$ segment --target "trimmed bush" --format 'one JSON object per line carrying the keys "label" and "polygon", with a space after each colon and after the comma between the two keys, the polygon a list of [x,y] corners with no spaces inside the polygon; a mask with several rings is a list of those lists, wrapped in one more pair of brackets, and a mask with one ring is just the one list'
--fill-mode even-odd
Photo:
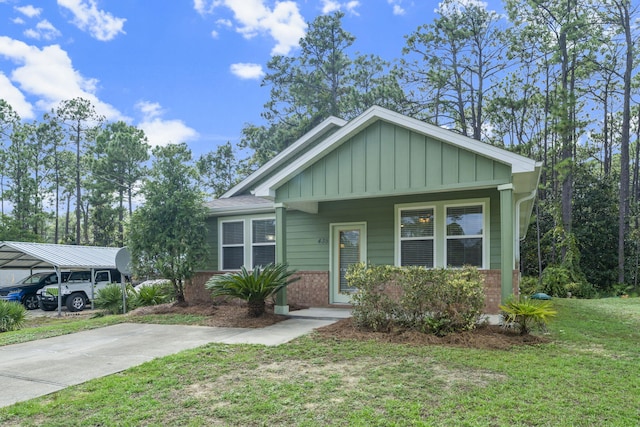
{"label": "trimmed bush", "polygon": [[0,332],[5,332],[20,329],[23,325],[26,318],[26,314],[27,312],[25,308],[21,303],[5,301],[0,301]]}
{"label": "trimmed bush", "polygon": [[522,295],[532,295],[536,293],[541,291],[540,287],[539,278],[530,276],[525,276],[521,278],[519,285],[520,293]]}
{"label": "trimmed bush", "polygon": [[427,269],[420,267],[365,266],[363,263],[351,266],[346,276],[350,286],[358,288],[352,299],[354,323],[359,327],[376,331],[388,331],[394,326],[442,335],[452,332],[473,329],[481,317],[485,299],[482,279],[477,269],[469,267],[461,269]]}

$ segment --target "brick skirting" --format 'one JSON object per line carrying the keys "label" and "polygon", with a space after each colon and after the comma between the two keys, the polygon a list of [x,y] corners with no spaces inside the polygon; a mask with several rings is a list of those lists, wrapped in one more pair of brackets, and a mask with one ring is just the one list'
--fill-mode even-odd
{"label": "brick skirting", "polygon": [[[302,271],[295,274],[301,279],[289,285],[287,289],[288,303],[293,306],[326,307],[330,306],[329,297],[329,272],[324,271]],[[484,277],[485,307],[485,314],[498,314],[501,295],[501,275],[500,270],[481,270],[480,272]],[[197,272],[191,282],[185,288],[185,299],[190,304],[212,303],[212,299],[209,292],[205,289],[204,285],[211,276],[223,273],[214,271]],[[513,291],[517,296],[519,287],[519,271],[515,270],[513,274]]]}

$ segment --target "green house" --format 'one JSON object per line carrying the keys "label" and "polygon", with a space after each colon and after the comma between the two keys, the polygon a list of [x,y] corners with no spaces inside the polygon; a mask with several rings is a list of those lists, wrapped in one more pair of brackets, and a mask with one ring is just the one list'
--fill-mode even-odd
{"label": "green house", "polygon": [[276,312],[287,313],[289,304],[319,306],[349,303],[352,292],[343,276],[351,263],[365,262],[380,265],[420,265],[428,267],[460,267],[468,264],[476,266],[485,274],[486,312],[497,312],[500,301],[517,292],[518,276],[518,243],[528,227],[542,164],[527,158],[380,107],[373,107],[349,122],[333,117],[327,119],[221,197],[209,203],[210,213],[208,220],[211,254],[207,271],[203,271],[195,281],[202,283],[212,274],[239,269],[243,265],[249,268],[275,261],[288,263],[302,278],[277,297]]}

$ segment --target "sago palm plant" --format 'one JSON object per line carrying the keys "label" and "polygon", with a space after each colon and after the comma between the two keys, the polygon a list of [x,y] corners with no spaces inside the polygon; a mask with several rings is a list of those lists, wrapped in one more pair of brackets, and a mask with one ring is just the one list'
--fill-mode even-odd
{"label": "sago palm plant", "polygon": [[243,266],[239,272],[227,273],[223,275],[214,276],[205,283],[206,288],[212,291],[212,296],[227,296],[241,299],[247,302],[248,306],[248,317],[259,317],[265,313],[265,300],[270,296],[276,293],[283,288],[299,279],[291,277],[296,271],[289,271],[287,264],[269,264],[263,267],[259,266],[254,268],[251,273]]}
{"label": "sago palm plant", "polygon": [[503,305],[499,305],[502,311],[507,325],[515,325],[519,330],[521,335],[525,335],[529,333],[534,326],[543,327],[547,324],[550,319],[556,316],[557,311],[553,309],[551,301],[545,300],[534,300],[526,298],[521,299],[517,298],[512,298]]}

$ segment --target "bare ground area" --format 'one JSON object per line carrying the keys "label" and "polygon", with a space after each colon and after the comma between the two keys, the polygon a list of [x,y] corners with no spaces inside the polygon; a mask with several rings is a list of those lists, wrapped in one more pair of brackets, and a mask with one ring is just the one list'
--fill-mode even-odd
{"label": "bare ground area", "polygon": [[[406,330],[394,330],[390,332],[374,332],[361,330],[355,327],[351,318],[340,320],[335,323],[317,330],[318,334],[323,337],[342,340],[372,340],[383,342],[416,345],[441,345],[468,348],[505,350],[514,346],[542,344],[551,342],[547,337],[536,335],[527,335],[521,336],[517,332],[494,325],[480,325],[476,330],[449,334],[443,337]],[[287,316],[273,314],[273,307],[268,305],[264,316],[257,318],[248,318],[246,305],[240,303],[228,304],[179,306],[174,304],[165,304],[140,308],[133,311],[128,315],[173,314],[195,314],[205,316],[206,320],[202,325],[221,327],[259,328],[268,326],[287,319]]]}

